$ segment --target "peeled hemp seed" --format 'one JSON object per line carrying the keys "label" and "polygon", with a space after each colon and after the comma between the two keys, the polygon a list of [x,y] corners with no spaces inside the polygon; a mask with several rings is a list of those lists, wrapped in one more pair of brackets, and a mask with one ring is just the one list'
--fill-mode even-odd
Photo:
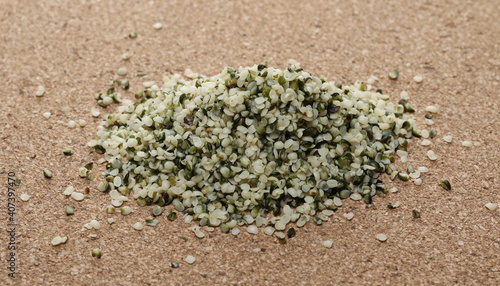
{"label": "peeled hemp seed", "polygon": [[385,242],[386,241],[388,237],[384,234],[381,233],[376,235],[376,239],[382,242]]}
{"label": "peeled hemp seed", "polygon": [[138,231],[141,231],[143,228],[143,224],[139,222],[136,222],[133,226],[134,229]]}
{"label": "peeled hemp seed", "polygon": [[196,258],[194,256],[190,255],[188,255],[185,260],[188,264],[193,264],[196,260]]}
{"label": "peeled hemp seed", "polygon": [[451,185],[449,181],[447,180],[443,180],[440,184],[442,188],[448,191],[451,190]]}
{"label": "peeled hemp seed", "polygon": [[50,170],[46,169],[44,169],[43,172],[44,177],[48,179],[52,178],[52,172]]}
{"label": "peeled hemp seed", "polygon": [[485,204],[485,207],[490,210],[493,211],[498,207],[498,204],[496,203],[489,203]]}
{"label": "peeled hemp seed", "polygon": [[66,216],[67,215],[69,216],[74,214],[74,207],[70,206],[66,206],[65,209]]}
{"label": "peeled hemp seed", "polygon": [[398,70],[394,70],[388,73],[388,75],[389,79],[394,80],[396,80],[397,79],[399,75],[399,71]]}
{"label": "peeled hemp seed", "polygon": [[27,201],[31,198],[30,197],[28,194],[21,194],[20,197],[21,200],[26,202]]}
{"label": "peeled hemp seed", "polygon": [[163,25],[163,24],[158,22],[154,24],[153,23],[153,27],[155,30],[159,30],[162,29]]}
{"label": "peeled hemp seed", "polygon": [[68,237],[66,236],[63,237],[57,236],[53,238],[51,242],[52,245],[55,246],[66,243],[68,239]]}
{"label": "peeled hemp seed", "polygon": [[35,94],[38,97],[40,97],[44,95],[45,91],[45,90],[44,86],[40,86],[42,85],[38,86]]}
{"label": "peeled hemp seed", "polygon": [[452,136],[447,135],[449,136],[444,136],[443,139],[445,142],[450,143],[451,143],[453,139]]}
{"label": "peeled hemp seed", "polygon": [[323,242],[323,246],[327,248],[332,248],[333,244],[333,240],[326,240],[324,241]]}
{"label": "peeled hemp seed", "polygon": [[412,217],[416,219],[419,218],[421,218],[421,215],[419,211],[417,210],[412,210]]}
{"label": "peeled hemp seed", "polygon": [[128,72],[127,68],[123,67],[122,67],[118,69],[117,74],[120,76],[126,76]]}
{"label": "peeled hemp seed", "polygon": [[470,141],[464,141],[460,144],[464,147],[473,147],[473,143]]}
{"label": "peeled hemp seed", "polygon": [[[403,92],[398,103],[392,102],[389,96],[371,88],[371,83],[357,81],[352,85],[339,84],[307,73],[296,63],[292,62],[288,68],[280,69],[261,64],[239,69],[228,67],[213,77],[202,76],[188,70],[183,77],[177,74],[164,77],[163,82],[147,81],[136,94],[137,101],[123,100],[113,87],[96,96],[97,104],[104,108],[114,102],[122,104],[115,113],[106,114],[97,130],[97,137],[88,142],[88,146],[103,156],[106,165],[105,180],[96,187],[103,192],[109,192],[113,206],[119,206],[130,197],[134,198],[139,206],[155,205],[151,210],[153,216],[160,216],[164,206],[173,204],[174,213],[170,208],[166,216],[168,220],[175,220],[178,212],[183,213],[184,222],[198,221],[199,225],[193,231],[203,237],[200,227],[213,232],[213,227],[221,226],[221,231],[238,235],[244,225],[248,233],[257,234],[262,226],[264,234],[273,235],[282,241],[295,236],[295,229],[288,226],[293,222],[300,228],[310,221],[320,226],[342,203],[342,199],[361,200],[371,206],[373,197],[387,192],[381,175],[385,173],[393,179],[397,176],[403,180],[421,180],[413,167],[410,175],[398,172],[394,163],[398,156],[403,163],[408,161],[407,147],[413,137],[423,137],[418,129],[408,94]],[[132,211],[125,205],[120,212],[125,215]],[[133,224],[134,229],[143,230],[143,223]],[[391,79],[398,78],[398,71],[388,74]],[[350,221],[355,214],[347,212],[346,217]],[[147,225],[156,224],[152,219]]]}
{"label": "peeled hemp seed", "polygon": [[102,250],[100,248],[96,248],[94,249],[93,249],[91,253],[92,257],[94,257],[100,259],[102,255]]}

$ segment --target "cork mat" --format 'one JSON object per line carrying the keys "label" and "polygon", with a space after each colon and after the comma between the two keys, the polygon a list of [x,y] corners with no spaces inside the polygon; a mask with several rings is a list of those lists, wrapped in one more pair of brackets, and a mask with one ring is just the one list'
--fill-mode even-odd
{"label": "cork mat", "polygon": [[[500,209],[490,210],[483,206],[488,203],[500,203],[500,158],[498,121],[500,117],[500,7],[497,1],[274,1],[12,1],[0,0],[0,94],[2,110],[0,114],[1,242],[0,285],[419,285],[500,285]],[[96,190],[104,166],[95,166],[96,179],[92,183],[78,177],[78,168],[90,161],[95,162],[101,157],[86,146],[101,120],[91,116],[91,108],[99,108],[102,114],[116,110],[116,104],[101,110],[94,98],[96,93],[105,91],[120,66],[128,68],[131,90],[123,95],[129,99],[144,80],[161,80],[164,74],[183,73],[186,68],[207,75],[217,74],[225,67],[249,66],[266,60],[270,66],[285,68],[289,59],[297,60],[307,72],[342,83],[366,80],[373,74],[381,79],[375,85],[397,101],[402,90],[408,92],[419,126],[425,130],[425,106],[436,105],[440,111],[433,119],[438,133],[429,146],[422,146],[417,139],[409,146],[409,163],[430,168],[421,185],[383,178],[389,186],[398,188],[399,192],[373,198],[376,208],[366,208],[364,202],[347,201],[322,227],[309,223],[284,245],[263,234],[253,235],[244,231],[236,236],[215,231],[198,240],[181,219],[171,222],[162,217],[158,226],[136,231],[130,226],[150,217],[151,207],[138,207],[132,201],[133,215],[105,214],[110,197]],[[70,185],[79,190],[90,189],[84,201],[77,202],[57,192]],[[101,222],[101,230],[87,230],[82,226],[94,218]],[[65,244],[51,246],[54,236],[69,236]],[[86,120],[86,127],[68,128],[68,121]],[[398,80],[388,80],[387,73],[395,69],[400,71]],[[63,209],[68,205],[75,206],[75,214],[67,217]],[[93,248],[102,248],[102,257],[98,259],[90,255]],[[445,178],[453,188],[448,192],[438,185]],[[439,159],[431,162],[425,154],[431,148]],[[374,238],[381,232],[389,238],[383,243]],[[52,179],[44,178],[42,169],[52,170]],[[194,264],[184,262],[188,254],[197,258]],[[46,89],[42,97],[35,96],[39,85]],[[333,248],[324,248],[323,240],[333,240]],[[61,153],[66,147],[75,151],[71,157]],[[450,145],[442,140],[447,134],[454,138]],[[412,218],[412,210],[419,210],[421,218]],[[386,207],[398,201],[401,205],[394,210]],[[461,141],[472,141],[472,147],[462,147]],[[19,198],[23,193],[31,196],[25,203]],[[343,215],[353,212],[355,217],[349,221]],[[108,216],[117,219],[113,225],[106,222]],[[414,81],[416,74],[423,77],[421,84]],[[132,56],[127,62],[122,59],[124,52]],[[162,29],[153,29],[154,23],[162,23]],[[130,32],[137,32],[137,39],[129,38]],[[171,268],[171,262],[179,262],[179,268]],[[147,73],[146,78],[136,77],[137,73]],[[21,184],[8,187],[17,178]],[[11,192],[16,200],[8,201]],[[49,120],[42,115],[51,112]]]}

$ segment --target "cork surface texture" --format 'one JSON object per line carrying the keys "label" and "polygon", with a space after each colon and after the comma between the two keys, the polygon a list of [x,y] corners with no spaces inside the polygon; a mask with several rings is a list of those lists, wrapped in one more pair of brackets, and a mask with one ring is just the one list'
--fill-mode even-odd
{"label": "cork surface texture", "polygon": [[[492,211],[484,207],[487,202],[500,203],[500,130],[498,123],[500,118],[500,6],[498,1],[286,1],[12,1],[0,0],[0,173],[1,183],[0,285],[426,285],[500,285],[500,208]],[[138,232],[131,227],[134,223],[151,217],[151,207],[139,207],[132,201],[133,212],[130,216],[108,215],[103,210],[110,203],[109,196],[95,189],[106,166],[95,166],[96,179],[91,182],[78,178],[78,168],[91,161],[95,162],[101,157],[86,146],[101,119],[90,116],[91,108],[99,108],[102,114],[115,111],[117,104],[102,110],[95,102],[95,93],[105,91],[120,66],[128,67],[131,92],[122,92],[129,99],[145,80],[161,81],[163,74],[182,73],[188,68],[206,75],[215,75],[227,66],[236,67],[257,64],[265,59],[271,67],[286,68],[289,59],[295,59],[308,73],[341,83],[352,83],[375,75],[381,79],[375,84],[396,102],[402,90],[408,91],[420,129],[429,129],[424,118],[426,105],[437,105],[441,111],[433,117],[438,134],[427,148],[414,139],[409,148],[409,163],[430,168],[421,185],[383,178],[389,187],[397,187],[399,192],[374,198],[375,210],[360,202],[345,200],[343,206],[321,227],[311,223],[297,230],[297,236],[282,244],[265,234],[252,235],[244,231],[239,235],[223,234],[218,229],[199,240],[181,219],[171,222],[162,216],[158,225]],[[57,192],[70,185],[79,190],[91,188],[84,201],[77,202]],[[101,221],[101,230],[85,230],[83,225],[93,219]],[[50,241],[57,235],[70,237],[66,244],[51,246]],[[15,214],[9,214],[8,192],[15,193]],[[87,126],[68,128],[67,121],[85,119]],[[22,182],[8,190],[9,172]],[[398,80],[388,80],[387,73],[395,69],[401,71]],[[444,179],[450,180],[452,191],[446,191],[438,185]],[[100,260],[89,254],[97,246],[104,251]],[[64,209],[67,204],[76,207],[74,216],[66,216]],[[34,96],[39,85],[46,87],[44,97]],[[46,168],[53,172],[53,179],[45,179],[41,171]],[[430,148],[439,158],[431,162],[426,155]],[[191,266],[184,261],[187,255],[193,255],[197,261]],[[389,238],[383,244],[374,237],[381,232]],[[333,239],[333,248],[324,248],[322,241]],[[62,155],[65,148],[73,148],[74,156]],[[421,219],[412,218],[412,210],[420,210]],[[461,141],[473,141],[472,148],[462,147]],[[444,135],[454,136],[451,144],[443,142]],[[400,201],[398,209],[388,209],[387,205]],[[132,55],[128,62],[120,58],[124,52]],[[156,21],[164,25],[159,31],[152,28]],[[351,221],[345,220],[344,213],[355,213]],[[413,81],[415,75],[423,75],[423,83]],[[139,34],[135,40],[127,37],[133,30]],[[20,200],[20,194],[29,194],[27,203]],[[105,220],[113,216],[117,221],[110,226]],[[47,120],[41,115],[48,110],[53,115]],[[171,268],[171,262],[179,262],[180,268]],[[136,77],[139,72],[148,73],[146,78]],[[16,226],[9,226],[9,218],[14,218]]]}

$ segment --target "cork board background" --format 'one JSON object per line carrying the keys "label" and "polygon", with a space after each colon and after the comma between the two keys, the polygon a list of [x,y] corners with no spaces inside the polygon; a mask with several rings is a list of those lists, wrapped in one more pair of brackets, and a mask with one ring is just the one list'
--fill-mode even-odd
{"label": "cork board background", "polygon": [[[0,1],[0,166],[1,190],[0,285],[395,285],[500,285],[500,210],[490,211],[483,206],[489,202],[500,203],[499,171],[500,63],[500,2],[487,0],[471,1],[251,1]],[[409,182],[385,181],[401,191],[373,201],[378,209],[367,209],[362,202],[346,201],[329,222],[319,227],[309,223],[283,246],[264,234],[252,235],[244,232],[236,237],[215,231],[203,239],[196,239],[182,219],[171,223],[162,217],[158,225],[139,232],[132,229],[132,224],[150,217],[151,207],[138,208],[133,202],[134,213],[126,218],[115,213],[116,223],[108,226],[104,209],[109,203],[108,196],[94,189],[101,177],[90,183],[78,177],[77,171],[84,163],[100,159],[84,145],[93,137],[100,119],[90,116],[90,110],[97,107],[94,94],[105,90],[119,67],[128,67],[131,90],[136,90],[144,79],[134,76],[140,72],[148,73],[147,80],[160,80],[166,73],[181,73],[187,68],[206,75],[216,74],[226,66],[246,66],[258,63],[265,58],[271,66],[285,68],[289,59],[298,60],[306,71],[344,84],[376,75],[381,79],[376,85],[396,101],[403,90],[408,91],[421,129],[429,129],[424,123],[425,106],[438,105],[441,112],[434,117],[438,135],[429,147],[422,146],[419,139],[411,144],[409,162],[416,166],[427,166],[431,171],[423,176],[423,185],[417,186]],[[22,183],[16,187],[15,220],[15,278],[9,277],[8,188],[8,172],[13,172]],[[82,191],[87,185],[91,191],[83,202],[76,202],[56,192],[70,184]],[[102,230],[83,230],[83,224],[93,219],[101,220]],[[70,241],[54,248],[49,242],[56,235],[67,235]],[[87,127],[70,129],[66,122],[81,119],[87,120]],[[387,72],[395,69],[401,71],[398,81],[387,80]],[[102,259],[91,258],[90,251],[97,246],[103,249]],[[452,190],[447,192],[437,184],[445,178],[451,182]],[[432,162],[425,155],[428,149],[434,150],[439,160]],[[75,215],[66,217],[64,206],[75,205]],[[377,233],[385,233],[389,239],[383,244],[374,238]],[[43,98],[34,96],[38,85],[46,86]],[[51,180],[43,178],[43,168],[50,169],[54,174]],[[61,151],[69,146],[76,152],[73,156],[64,156]],[[190,266],[183,261],[188,254],[198,260]],[[402,202],[399,208],[390,211],[386,206],[397,201]],[[335,242],[330,250],[321,245],[327,238]],[[422,219],[412,219],[412,209],[421,211]],[[445,144],[442,135],[453,135],[453,143]],[[461,147],[462,140],[473,141],[473,148]],[[349,222],[342,215],[352,211],[356,216]],[[20,194],[30,194],[29,202],[19,201]],[[421,74],[425,80],[419,85],[412,78]],[[127,63],[120,58],[127,51],[132,57]],[[164,25],[160,31],[151,27],[156,21]],[[170,262],[180,262],[180,268],[171,269]],[[139,36],[133,40],[127,35],[135,30]],[[48,111],[53,115],[48,121],[41,114]],[[96,174],[105,169],[99,165]]]}

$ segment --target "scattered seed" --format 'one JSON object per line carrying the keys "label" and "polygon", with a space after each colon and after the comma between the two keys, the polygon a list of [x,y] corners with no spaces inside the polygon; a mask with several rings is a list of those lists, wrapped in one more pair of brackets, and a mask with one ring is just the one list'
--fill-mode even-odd
{"label": "scattered seed", "polygon": [[107,182],[100,182],[98,185],[97,189],[102,192],[106,192],[110,190],[110,184]]}
{"label": "scattered seed", "polygon": [[385,242],[387,240],[387,236],[384,234],[381,233],[376,235],[377,240],[382,241],[380,242]]}
{"label": "scattered seed", "polygon": [[163,25],[162,23],[155,23],[153,26],[153,27],[155,30],[159,30],[162,29]]}
{"label": "scattered seed", "polygon": [[73,155],[73,150],[71,149],[64,149],[63,152],[64,155],[69,156]]}
{"label": "scattered seed", "polygon": [[113,224],[115,221],[115,219],[113,218],[108,218],[107,220],[109,224]]}
{"label": "scattered seed", "polygon": [[97,230],[101,228],[99,227],[101,227],[99,222],[98,221],[94,219],[95,220],[91,220],[89,223],[91,227]]}
{"label": "scattered seed", "polygon": [[451,143],[453,139],[452,136],[444,136],[443,139],[445,142],[450,143]]}
{"label": "scattered seed", "polygon": [[114,206],[110,205],[108,205],[105,209],[105,210],[107,214],[111,214],[115,213],[115,209]]}
{"label": "scattered seed", "polygon": [[138,34],[136,32],[132,32],[129,34],[129,38],[133,39],[137,38]]}
{"label": "scattered seed", "polygon": [[445,190],[450,191],[451,189],[451,185],[449,181],[448,180],[444,180],[440,183],[441,187],[443,187]]}
{"label": "scattered seed", "polygon": [[354,213],[350,212],[345,214],[344,213],[344,217],[348,220],[349,220],[349,221],[353,219],[354,215]]}
{"label": "scattered seed", "polygon": [[435,153],[433,152],[435,151],[429,150],[428,149],[427,154],[428,158],[433,161],[438,159],[437,158],[437,157]]}
{"label": "scattered seed", "polygon": [[26,194],[21,194],[20,199],[23,201],[28,201],[30,198],[30,196]]}
{"label": "scattered seed", "polygon": [[84,178],[86,177],[89,170],[88,169],[84,167],[80,167],[78,171],[79,177]]}
{"label": "scattered seed", "polygon": [[427,106],[425,109],[426,112],[428,112],[432,113],[437,114],[439,111],[438,107],[434,106]]}
{"label": "scattered seed", "polygon": [[94,117],[99,117],[100,115],[100,111],[96,109],[93,108],[91,111],[91,115]]}
{"label": "scattered seed", "polygon": [[87,122],[85,121],[87,120],[81,119],[77,121],[79,122],[78,123],[80,127],[82,127],[86,126]]}
{"label": "scattered seed", "polygon": [[421,166],[423,167],[419,167],[418,166],[417,171],[421,173],[425,173],[429,172],[429,169],[426,167],[425,167]]}
{"label": "scattered seed", "polygon": [[420,172],[418,171],[416,171],[409,174],[409,176],[410,178],[415,179],[419,178],[420,176]]}
{"label": "scattered seed", "polygon": [[123,53],[121,57],[122,59],[123,60],[129,60],[131,57],[132,56],[128,53],[124,53],[124,55]]}
{"label": "scattered seed", "polygon": [[177,218],[177,213],[172,211],[170,211],[167,215],[167,219],[171,221],[175,221]]}
{"label": "scattered seed", "polygon": [[175,262],[172,262],[171,265],[172,268],[179,268],[180,264],[179,266],[179,263]]}
{"label": "scattered seed", "polygon": [[473,143],[470,141],[464,141],[460,144],[464,147],[473,147]]}
{"label": "scattered seed", "polygon": [[399,71],[398,70],[394,70],[388,73],[388,77],[392,80],[396,80],[397,79],[399,75]]}
{"label": "scattered seed", "polygon": [[401,173],[401,172],[397,174],[398,178],[402,181],[408,181],[409,179],[409,175],[405,173]]}
{"label": "scattered seed", "polygon": [[49,112],[45,112],[42,114],[44,118],[49,119],[51,117],[51,113]]}
{"label": "scattered seed", "polygon": [[92,181],[95,179],[95,175],[92,173],[94,172],[88,171],[86,177],[87,180]]}
{"label": "scattered seed", "polygon": [[74,207],[72,206],[66,206],[65,208],[65,212],[67,216],[73,215],[74,213]]}
{"label": "scattered seed", "polygon": [[133,228],[138,231],[141,231],[143,228],[143,224],[139,222],[135,222],[137,223],[133,224]]}
{"label": "scattered seed", "polygon": [[428,130],[422,130],[421,133],[422,137],[425,138],[429,138],[429,134],[430,135]]}
{"label": "scattered seed", "polygon": [[44,177],[49,179],[52,178],[52,172],[47,169],[44,169],[43,172]]}
{"label": "scattered seed", "polygon": [[111,203],[114,207],[120,207],[123,203],[123,201],[114,199],[113,200],[112,198]]}
{"label": "scattered seed", "polygon": [[73,120],[69,120],[67,125],[69,126],[67,127],[74,128],[76,126],[76,122]]}
{"label": "scattered seed", "polygon": [[194,256],[190,255],[188,255],[185,260],[188,264],[193,264],[196,260],[196,258]]}
{"label": "scattered seed", "polygon": [[84,198],[84,194],[82,193],[76,192],[72,192],[71,195],[72,198],[77,201],[82,201]]}
{"label": "scattered seed", "polygon": [[417,210],[412,210],[412,214],[413,218],[418,219],[416,218],[421,218],[421,215],[419,211]]}
{"label": "scattered seed", "polygon": [[122,206],[120,210],[122,215],[128,215],[132,212],[132,208],[128,206]]}
{"label": "scattered seed", "polygon": [[153,227],[157,225],[159,221],[156,219],[147,219],[145,220],[146,224],[146,225],[151,226]]}
{"label": "scattered seed", "polygon": [[493,211],[498,207],[498,204],[496,203],[489,203],[485,204],[485,207],[490,210]]}
{"label": "scattered seed", "polygon": [[70,106],[65,105],[65,107],[64,105],[61,109],[64,113],[68,113],[72,112],[73,108]]}
{"label": "scattered seed", "polygon": [[427,146],[431,145],[431,141],[427,139],[423,139],[425,140],[422,140],[421,145],[426,146]]}
{"label": "scattered seed", "polygon": [[117,72],[118,75],[121,76],[126,76],[128,72],[127,68],[125,67],[120,67]]}
{"label": "scattered seed", "polygon": [[437,134],[437,130],[435,128],[431,128],[429,131],[429,136],[430,138],[434,138]]}
{"label": "scattered seed", "polygon": [[44,95],[45,91],[45,90],[44,86],[40,86],[42,85],[38,86],[37,90],[35,94],[38,97],[40,97]]}
{"label": "scattered seed", "polygon": [[68,239],[68,237],[66,236],[63,237],[57,236],[53,238],[51,242],[52,245],[55,246],[66,243]]}
{"label": "scattered seed", "polygon": [[155,205],[152,210],[153,217],[154,216],[158,216],[162,214],[163,210],[163,208],[161,206],[157,205]]}
{"label": "scattered seed", "polygon": [[326,240],[324,241],[323,242],[323,246],[327,248],[332,248],[333,246],[333,240]]}
{"label": "scattered seed", "polygon": [[291,229],[288,229],[287,233],[287,237],[290,238],[292,238],[296,236],[296,230],[293,228],[289,228]]}
{"label": "scattered seed", "polygon": [[63,192],[62,194],[68,196],[70,196],[74,191],[75,190],[73,186],[68,186]]}
{"label": "scattered seed", "polygon": [[415,82],[420,83],[423,81],[423,76],[419,75],[415,75],[417,76],[413,76],[415,77],[413,78]]}
{"label": "scattered seed", "polygon": [[94,257],[100,259],[102,256],[102,250],[100,248],[96,248],[92,250],[91,253],[92,257]]}
{"label": "scattered seed", "polygon": [[394,209],[400,206],[400,202],[398,200],[396,203],[388,205],[387,207],[390,209]]}

